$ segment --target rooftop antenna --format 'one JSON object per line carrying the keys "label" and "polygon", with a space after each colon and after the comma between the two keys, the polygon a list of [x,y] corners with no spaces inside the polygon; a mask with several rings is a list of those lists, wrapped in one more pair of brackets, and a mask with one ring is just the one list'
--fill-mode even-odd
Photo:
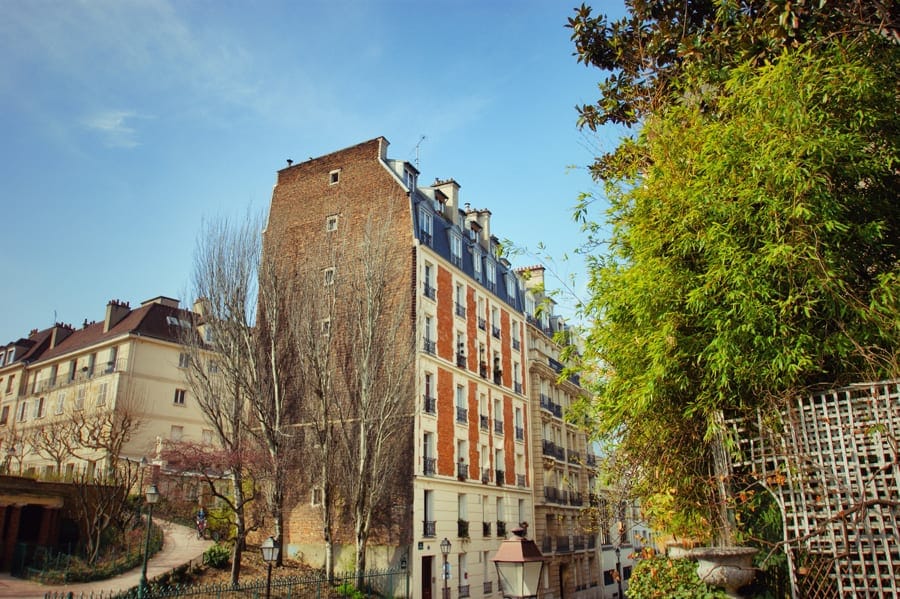
{"label": "rooftop antenna", "polygon": [[416,169],[419,169],[419,150],[422,143],[426,138],[426,135],[421,135],[419,140],[415,146],[415,165]]}

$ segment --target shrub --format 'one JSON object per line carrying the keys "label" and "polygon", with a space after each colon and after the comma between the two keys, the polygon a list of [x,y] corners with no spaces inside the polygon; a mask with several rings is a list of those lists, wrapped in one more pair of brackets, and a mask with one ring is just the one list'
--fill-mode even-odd
{"label": "shrub", "polygon": [[345,582],[336,588],[337,594],[342,597],[347,597],[351,599],[363,599],[367,596],[365,594],[355,588],[350,582]]}
{"label": "shrub", "polygon": [[701,581],[696,572],[696,563],[687,559],[672,559],[662,556],[640,560],[635,566],[629,582],[627,596],[632,599],[726,599],[727,595],[723,591],[705,584]]}
{"label": "shrub", "polygon": [[217,543],[206,550],[203,555],[203,563],[211,567],[219,569],[224,569],[230,562],[231,551],[227,545]]}

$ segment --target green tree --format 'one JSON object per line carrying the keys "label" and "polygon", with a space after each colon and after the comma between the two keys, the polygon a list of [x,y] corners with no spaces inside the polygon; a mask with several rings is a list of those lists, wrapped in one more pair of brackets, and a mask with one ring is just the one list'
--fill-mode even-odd
{"label": "green tree", "polygon": [[592,407],[600,433],[617,436],[621,454],[644,465],[635,486],[649,508],[678,513],[677,526],[688,532],[729,528],[724,514],[708,508],[722,504],[723,481],[712,468],[722,417],[769,405],[818,385],[837,385],[862,378],[897,377],[900,342],[900,205],[897,201],[898,169],[897,45],[871,40],[816,40],[793,47],[785,45],[768,62],[745,61],[713,74],[682,68],[669,76],[667,89],[681,90],[644,113],[640,134],[622,144],[596,172],[605,180],[612,234],[606,255],[592,257],[586,315],[594,322],[587,339],[585,358],[600,367],[598,392]]}

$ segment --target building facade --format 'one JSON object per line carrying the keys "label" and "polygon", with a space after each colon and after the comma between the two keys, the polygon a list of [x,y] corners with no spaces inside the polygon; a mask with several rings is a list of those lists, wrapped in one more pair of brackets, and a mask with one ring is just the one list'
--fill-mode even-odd
{"label": "building facade", "polygon": [[[382,545],[372,547],[373,566],[405,566],[409,569],[411,595],[419,597],[494,596],[499,590],[491,558],[507,534],[521,523],[533,523],[532,458],[528,443],[531,428],[526,371],[524,293],[510,264],[499,255],[497,239],[490,232],[490,212],[459,205],[459,184],[450,179],[427,186],[418,185],[418,170],[410,163],[388,159],[386,139],[379,138],[280,170],[266,229],[266,247],[298,263],[310,260],[341,239],[340,263],[324,269],[324,284],[340,278],[342,266],[364,259],[367,248],[360,243],[366,223],[381,221],[391,232],[380,242],[407,258],[391,276],[396,288],[408,293],[411,363],[416,385],[407,405],[411,423],[408,455],[397,455],[396,468],[403,470],[393,504],[381,510],[393,518],[386,528],[401,531],[397,536],[381,535]],[[286,550],[316,564],[322,546],[319,497],[314,488],[298,488],[287,508]],[[345,537],[338,541],[352,550],[352,540]]]}
{"label": "building facade", "polygon": [[[187,388],[184,371],[187,361],[179,338],[192,327],[192,314],[178,307],[178,300],[160,297],[142,303],[136,310],[122,301],[109,301],[103,321],[85,322],[81,328],[60,324],[41,331],[33,330],[27,337],[0,347],[0,447],[4,460],[4,472],[44,479],[63,479],[108,465],[108,451],[115,451],[118,459],[149,462],[155,459],[163,440],[212,441],[211,433]],[[133,422],[131,432],[118,443],[113,438],[109,447],[81,447],[73,437],[63,438],[57,433],[73,422],[83,427],[99,422],[109,414],[118,414],[120,419],[106,421],[123,423],[123,415]]]}

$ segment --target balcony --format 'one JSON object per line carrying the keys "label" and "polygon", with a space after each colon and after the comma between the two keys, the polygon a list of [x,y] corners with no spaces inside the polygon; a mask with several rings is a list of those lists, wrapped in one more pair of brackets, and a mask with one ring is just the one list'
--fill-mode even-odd
{"label": "balcony", "polygon": [[430,299],[434,300],[436,295],[436,289],[427,282],[424,285],[424,295]]}
{"label": "balcony", "polygon": [[462,407],[456,407],[456,421],[459,423],[467,423],[467,409]]}
{"label": "balcony", "polygon": [[479,316],[477,320],[478,328],[482,330],[486,330],[486,319],[483,317]]}
{"label": "balcony", "polygon": [[557,453],[557,449],[556,444],[549,440],[545,439],[542,442],[542,454],[551,457],[555,457]]}
{"label": "balcony", "polygon": [[580,551],[586,549],[586,541],[584,535],[574,535],[573,540],[573,547],[575,551]]}
{"label": "balcony", "polygon": [[501,330],[499,327],[492,325],[492,334],[494,338],[500,339],[501,337]]}
{"label": "balcony", "polygon": [[498,385],[502,385],[502,371],[500,370],[495,370],[493,376],[493,378],[494,384]]}
{"label": "balcony", "polygon": [[483,522],[482,525],[482,533],[484,537],[490,537],[491,535],[491,522]]}
{"label": "balcony", "polygon": [[507,533],[506,528],[506,521],[496,521],[497,535],[499,537],[505,537]]}
{"label": "balcony", "polygon": [[470,585],[458,585],[458,597],[463,598],[470,597]]}
{"label": "balcony", "polygon": [[505,484],[505,470],[495,470],[495,479],[497,486],[501,486]]}
{"label": "balcony", "polygon": [[436,537],[436,521],[431,521],[425,520],[427,521],[423,521],[423,537]]}
{"label": "balcony", "polygon": [[430,457],[425,457],[423,460],[423,474],[427,476],[433,476],[436,471],[436,458]]}
{"label": "balcony", "polygon": [[515,380],[514,385],[514,391],[519,394],[522,394],[522,383]]}
{"label": "balcony", "polygon": [[572,492],[569,497],[569,504],[575,506],[582,506],[584,502],[583,499],[583,495],[579,492]]}
{"label": "balcony", "polygon": [[479,419],[480,421],[480,427],[481,429],[486,431],[490,429],[489,421],[489,417],[484,415],[480,415]]}
{"label": "balcony", "polygon": [[593,454],[590,454],[590,453],[586,455],[586,462],[587,466],[591,467],[595,467],[597,464],[597,457]]}
{"label": "balcony", "polygon": [[515,430],[515,439],[520,441],[524,440],[524,428],[516,425]]}
{"label": "balcony", "polygon": [[483,583],[483,592],[485,595],[489,595],[493,593],[492,581],[487,581]]}
{"label": "balcony", "polygon": [[458,522],[458,537],[463,538],[469,538],[469,523],[467,520],[459,519]]}
{"label": "balcony", "polygon": [[455,312],[457,316],[464,318],[466,317],[466,307],[458,302],[456,302],[455,305]]}
{"label": "balcony", "polygon": [[517,474],[516,477],[516,483],[518,487],[524,488],[526,485],[526,476],[523,474]]}
{"label": "balcony", "polygon": [[546,555],[552,553],[553,550],[552,545],[552,537],[548,536],[544,536],[542,539],[541,548],[542,553]]}
{"label": "balcony", "polygon": [[576,464],[581,462],[580,452],[575,451],[573,450],[569,450],[567,456],[567,461],[570,463],[574,463]]}
{"label": "balcony", "polygon": [[512,341],[512,348],[517,351],[521,349],[521,343],[519,339],[517,338],[513,338]]}
{"label": "balcony", "polygon": [[490,469],[488,468],[484,468],[486,469],[482,469],[482,478],[481,476],[482,483],[487,484],[490,480]]}
{"label": "balcony", "polygon": [[436,398],[427,396],[427,394],[423,396],[424,412],[431,414],[436,414]]}
{"label": "balcony", "polygon": [[461,368],[466,368],[467,364],[466,362],[466,358],[465,354],[459,353],[456,356],[456,365]]}
{"label": "balcony", "polygon": [[481,362],[479,365],[479,373],[482,378],[486,379],[488,375],[487,374],[487,366],[485,362]]}
{"label": "balcony", "polygon": [[503,421],[495,418],[494,423],[494,429],[495,433],[499,434],[503,434]]}
{"label": "balcony", "polygon": [[556,553],[566,553],[571,551],[570,542],[568,535],[556,536]]}
{"label": "balcony", "polygon": [[423,344],[423,348],[425,352],[432,355],[436,355],[436,342],[430,339],[425,338]]}
{"label": "balcony", "polygon": [[460,461],[457,465],[457,476],[459,480],[466,480],[468,477],[468,465],[464,462]]}
{"label": "balcony", "polygon": [[558,502],[558,489],[551,487],[544,487],[544,497],[546,501],[554,503]]}
{"label": "balcony", "polygon": [[558,374],[562,373],[563,368],[563,364],[552,358],[548,358],[548,362],[550,367]]}

